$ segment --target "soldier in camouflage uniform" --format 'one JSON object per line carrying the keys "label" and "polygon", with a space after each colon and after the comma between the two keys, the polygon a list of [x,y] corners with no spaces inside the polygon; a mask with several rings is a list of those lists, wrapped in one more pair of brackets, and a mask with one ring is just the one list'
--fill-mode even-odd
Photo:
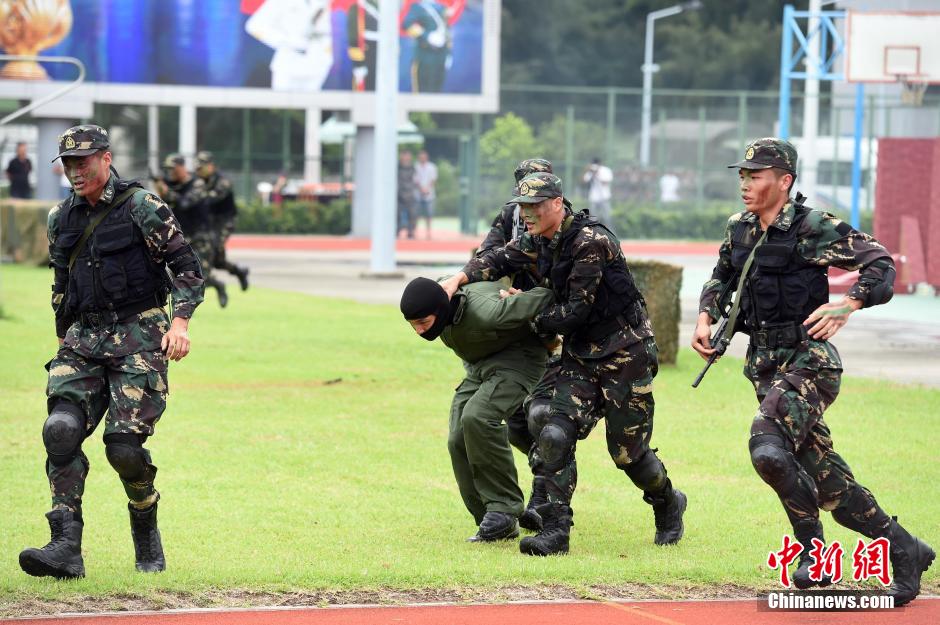
{"label": "soldier in camouflage uniform", "polygon": [[664,466],[649,445],[653,423],[652,381],[658,370],[657,352],[644,302],[633,281],[616,236],[584,211],[575,214],[564,203],[560,178],[542,171],[521,179],[515,201],[521,204],[527,232],[519,239],[469,262],[463,270],[442,284],[450,295],[467,282],[492,281],[536,263],[538,273],[555,294],[556,303],[538,314],[533,323],[538,333],[564,336],[560,375],[550,405],[549,419],[538,435],[539,454],[543,463],[543,475],[535,478],[544,483],[549,501],[537,509],[544,525],[537,536],[524,538],[519,549],[532,556],[567,552],[572,521],[571,499],[576,485],[575,445],[588,435],[601,417],[605,417],[608,449],[613,460],[644,493],[643,499],[653,507],[656,527],[656,544],[675,544],[683,534],[682,515],[686,506],[686,496],[672,486]]}
{"label": "soldier in camouflage uniform", "polygon": [[226,271],[236,276],[243,291],[248,289],[248,268],[237,265],[229,261],[226,256],[226,244],[236,227],[237,209],[231,180],[217,171],[212,152],[200,151],[196,156],[196,174],[204,183],[201,190],[208,207],[213,234],[213,249],[212,266]]}
{"label": "soldier in camouflage uniform", "polygon": [[176,152],[166,156],[163,166],[165,183],[156,185],[157,192],[165,201],[179,222],[187,238],[199,257],[206,286],[215,288],[218,296],[220,307],[227,307],[228,299],[225,284],[212,274],[212,267],[215,254],[215,248],[212,218],[204,181],[197,176],[193,176],[186,166],[184,157]]}
{"label": "soldier in camouflage uniform", "polygon": [[[188,322],[203,297],[203,281],[199,262],[166,203],[136,182],[112,176],[108,134],[101,126],[85,125],[71,128],[59,137],[59,154],[74,193],[50,211],[48,225],[51,265],[54,270],[52,302],[60,348],[48,365],[48,412],[41,435],[47,452],[46,470],[52,494],[52,509],[47,515],[52,537],[46,547],[25,549],[19,556],[20,565],[29,575],[68,578],[84,576],[81,542],[83,526],[81,502],[90,463],[80,447],[104,418],[105,456],[119,476],[127,494],[137,571],[160,572],[166,567],[157,522],[158,493],[153,484],[157,470],[143,445],[165,409],[168,390],[167,360],[179,360],[189,354]],[[168,290],[173,294],[172,322],[164,309]]]}
{"label": "soldier in camouflage uniform", "polygon": [[[827,586],[832,579],[812,580],[810,574],[812,540],[824,541],[819,509],[829,510],[837,522],[870,538],[885,537],[891,541],[890,556],[894,571],[894,583],[888,593],[895,597],[895,605],[903,605],[918,595],[921,575],[935,557],[931,547],[911,535],[880,508],[872,494],[856,481],[846,461],[834,450],[830,431],[822,416],[839,394],[842,365],[837,349],[828,342],[856,310],[885,303],[892,297],[895,271],[891,255],[876,240],[827,213],[803,206],[800,194],[795,201],[788,195],[796,177],[797,153],[791,144],[775,137],[756,140],[748,146],[743,160],[730,166],[738,169],[745,211],[730,217],[713,276],[704,285],[692,347],[705,358],[715,352],[710,343],[710,326],[720,315],[718,297],[725,285],[740,291],[735,328],[751,336],[744,373],[754,386],[760,406],[752,425],[749,446],[754,470],[777,492],[798,541],[805,547],[793,577],[796,587]],[[829,303],[828,266],[860,271],[859,278],[841,301]]]}
{"label": "soldier in camouflage uniform", "polygon": [[[538,452],[537,438],[548,417],[550,401],[560,368],[560,348],[549,358],[545,373],[534,390],[507,420],[510,443],[527,456],[532,475],[537,477],[541,468],[541,461]],[[509,200],[492,221],[491,227],[475,255],[479,257],[492,250],[496,250],[521,237],[526,231],[519,204]],[[537,532],[543,524],[536,508],[547,502],[543,481],[533,480],[532,491],[525,509],[519,520],[520,527]],[[540,172],[552,173],[552,165],[548,160],[537,158],[522,160],[515,169],[514,176],[516,184],[529,174]],[[521,291],[526,291],[538,285],[539,280],[534,263],[528,267],[515,273],[512,277],[512,288]]]}

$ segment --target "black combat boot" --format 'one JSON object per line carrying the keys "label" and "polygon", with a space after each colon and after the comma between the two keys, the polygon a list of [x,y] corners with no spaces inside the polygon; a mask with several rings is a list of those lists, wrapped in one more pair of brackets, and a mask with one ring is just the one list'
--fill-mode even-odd
{"label": "black combat boot", "polygon": [[687,506],[687,499],[684,493],[672,487],[671,481],[667,479],[665,488],[660,494],[654,494],[644,493],[643,500],[653,507],[656,531],[654,541],[658,545],[670,545],[675,544],[682,538],[684,531],[682,518]]}
{"label": "black combat boot", "polygon": [[136,570],[142,572],[157,572],[164,571],[166,567],[160,534],[157,524],[157,503],[154,503],[151,507],[145,510],[139,510],[128,503],[132,536],[135,550]]}
{"label": "black combat boot", "polygon": [[225,308],[228,303],[228,297],[226,289],[224,283],[218,282],[215,286],[217,293],[220,307]]}
{"label": "black combat boot", "polygon": [[485,514],[479,526],[478,532],[466,540],[469,542],[489,542],[501,540],[506,540],[515,538],[519,535],[519,531],[516,519],[513,515],[507,513],[494,511],[488,511]]}
{"label": "black combat boot", "polygon": [[890,540],[890,557],[893,575],[893,581],[888,590],[888,596],[894,597],[894,603],[895,607],[903,606],[915,598],[920,592],[920,583],[922,574],[930,567],[936,555],[933,549],[923,541],[913,536],[905,529],[897,523],[897,518],[893,516],[885,536]]}
{"label": "black combat boot", "polygon": [[241,290],[244,291],[248,289],[249,285],[248,279],[249,269],[250,268],[242,266],[234,265],[235,269],[234,272],[238,280]]}
{"label": "black combat boot", "polygon": [[51,529],[51,541],[42,548],[27,548],[19,554],[20,567],[28,574],[36,577],[51,576],[60,579],[85,577],[85,572],[81,550],[83,524],[81,517],[77,518],[71,510],[62,508],[52,510],[46,514]]}
{"label": "black combat boot", "polygon": [[832,581],[831,576],[823,576],[820,581],[815,581],[810,578],[809,568],[813,562],[810,552],[813,548],[812,538],[816,538],[825,543],[822,524],[816,519],[805,519],[794,524],[794,533],[796,538],[803,546],[803,550],[800,555],[797,568],[792,575],[792,579],[796,587],[801,590],[810,588],[814,586],[825,587],[831,585]]}
{"label": "black combat boot", "polygon": [[536,509],[547,502],[546,488],[542,479],[534,479],[531,494],[527,506],[519,520],[519,525],[526,530],[537,532],[542,529],[542,520]]}
{"label": "black combat boot", "polygon": [[569,543],[570,527],[574,525],[572,520],[573,512],[570,506],[562,504],[546,503],[537,507],[537,511],[542,521],[542,530],[535,536],[528,536],[523,538],[520,544],[520,552],[530,555],[545,556],[555,554],[566,554],[569,549]]}

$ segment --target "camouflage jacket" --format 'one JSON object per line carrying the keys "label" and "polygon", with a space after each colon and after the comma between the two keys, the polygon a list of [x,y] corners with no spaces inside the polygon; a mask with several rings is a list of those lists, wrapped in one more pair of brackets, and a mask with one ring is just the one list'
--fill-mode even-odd
{"label": "camouflage jacket", "polygon": [[[624,327],[603,338],[591,341],[580,339],[576,332],[585,326],[595,303],[595,296],[601,284],[606,266],[622,254],[619,242],[604,229],[587,225],[572,237],[564,237],[569,250],[555,250],[562,244],[565,225],[550,239],[526,232],[518,239],[472,260],[462,269],[471,282],[495,280],[535,264],[543,277],[542,285],[552,288],[558,301],[538,314],[533,321],[540,334],[559,334],[565,337],[564,350],[582,358],[602,358],[653,334],[651,325],[646,315],[635,327]],[[553,284],[550,276],[557,257],[567,257],[573,261],[564,284]],[[566,217],[573,214],[566,207]],[[564,299],[557,298],[560,293],[566,294]]]}
{"label": "camouflage jacket", "polygon": [[[894,264],[889,252],[870,235],[856,230],[831,214],[810,208],[809,215],[801,222],[796,251],[806,262],[823,267],[833,266],[850,271],[860,270],[859,280],[849,289],[847,296],[863,301],[863,306],[875,305],[880,302],[871,301],[869,296],[874,288],[880,286],[887,280],[893,280]],[[734,272],[731,262],[734,230],[739,222],[749,223],[746,243],[753,246],[763,233],[757,215],[744,211],[729,218],[724,238],[719,250],[719,259],[710,278],[704,285],[700,298],[699,311],[708,313],[716,321],[720,316],[717,298],[724,286],[733,278]],[[789,200],[770,227],[786,231],[793,221],[795,214],[794,204]]]}
{"label": "camouflage jacket", "polygon": [[[136,226],[140,229],[151,258],[158,265],[164,264],[165,257],[172,255],[189,246],[174,215],[163,201],[150,191],[141,188],[125,201],[133,203],[130,212]],[[106,184],[99,203],[94,208],[82,197],[74,196],[62,201],[51,210],[48,217],[48,234],[50,254],[50,264],[56,275],[54,283],[51,303],[56,316],[57,336],[62,338],[73,321],[66,307],[61,306],[65,290],[57,290],[68,285],[68,257],[63,257],[55,243],[59,233],[59,214],[74,199],[71,210],[87,210],[93,212],[115,197],[115,178],[113,174]],[[172,307],[174,317],[190,318],[198,305],[203,301],[204,281],[199,269],[195,271],[183,271],[173,276],[171,283]]]}
{"label": "camouflage jacket", "polygon": [[210,206],[207,200],[206,187],[205,181],[197,176],[193,177],[185,183],[167,184],[167,191],[163,199],[176,218],[186,237],[190,239],[198,233],[211,231],[211,221]]}
{"label": "camouflage jacket", "polygon": [[234,218],[237,212],[232,183],[230,179],[216,172],[206,178],[202,179],[204,184],[199,190],[200,198],[207,202],[208,208],[211,217],[219,219]]}

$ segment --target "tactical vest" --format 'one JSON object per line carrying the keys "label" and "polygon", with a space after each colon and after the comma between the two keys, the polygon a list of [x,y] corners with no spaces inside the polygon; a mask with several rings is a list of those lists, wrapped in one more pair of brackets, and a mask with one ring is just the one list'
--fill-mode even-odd
{"label": "tactical vest", "polygon": [[[210,211],[212,216],[218,216],[224,218],[233,218],[238,214],[233,192],[227,192],[220,198],[209,199],[212,203]],[[213,192],[221,180],[220,174],[214,173],[210,178],[205,180],[207,192]]]}
{"label": "tactical vest", "polygon": [[[802,323],[815,309],[829,301],[828,268],[809,263],[800,256],[797,250],[799,227],[811,210],[797,204],[794,218],[788,230],[784,231],[771,227],[763,244],[756,250],[754,260],[741,297],[741,313],[746,331],[783,324]],[[735,227],[732,237],[732,264],[736,271],[741,271],[756,242],[746,243],[749,222],[740,221]]]}
{"label": "tactical vest", "polygon": [[178,185],[174,188],[177,194],[176,200],[170,207],[180,225],[184,234],[189,238],[196,233],[209,230],[211,217],[209,204],[203,199],[195,199],[193,195],[197,178],[194,176],[185,183]]}
{"label": "tactical vest", "polygon": [[[591,340],[608,335],[623,325],[622,321],[634,327],[642,320],[641,306],[644,302],[642,295],[637,288],[621,250],[616,257],[604,266],[602,279],[596,290],[594,303],[582,333]],[[569,299],[568,280],[574,264],[572,249],[575,236],[587,226],[604,230],[613,241],[617,241],[616,236],[604,225],[585,211],[573,215],[573,220],[568,228],[564,230],[550,267],[545,266],[548,260],[542,254],[539,258],[539,275],[550,276],[550,285],[556,296],[556,300],[563,302]]]}
{"label": "tactical vest", "polygon": [[[79,253],[68,276],[67,295],[68,308],[72,314],[109,311],[127,314],[166,304],[167,290],[164,268],[152,260],[141,231],[131,217],[132,198],[129,197],[113,209],[95,229]],[[74,205],[75,195],[60,214],[58,236],[55,243],[58,258],[68,259],[94,213]],[[115,197],[132,186],[143,188],[137,181],[118,180],[115,185]]]}

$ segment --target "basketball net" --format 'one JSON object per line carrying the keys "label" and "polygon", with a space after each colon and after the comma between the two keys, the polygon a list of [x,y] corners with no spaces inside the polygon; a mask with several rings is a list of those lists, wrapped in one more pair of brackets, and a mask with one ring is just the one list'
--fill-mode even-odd
{"label": "basketball net", "polygon": [[902,87],[901,96],[901,100],[903,104],[914,106],[922,106],[925,93],[929,84],[927,81],[912,75],[898,75],[897,78]]}

